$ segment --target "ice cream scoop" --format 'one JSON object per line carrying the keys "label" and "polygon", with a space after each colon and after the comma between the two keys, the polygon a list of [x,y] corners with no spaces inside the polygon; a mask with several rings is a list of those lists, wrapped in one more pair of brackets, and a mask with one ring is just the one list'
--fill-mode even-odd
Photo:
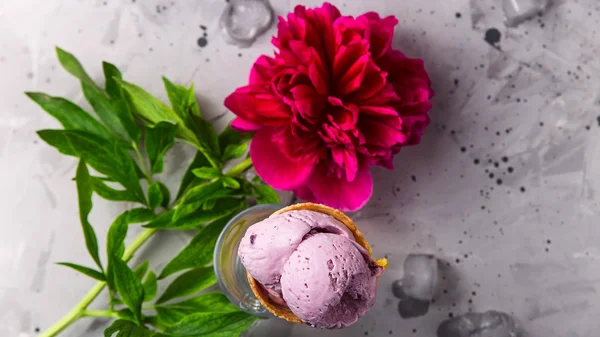
{"label": "ice cream scoop", "polygon": [[266,308],[277,316],[296,323],[306,323],[314,327],[328,329],[345,327],[354,323],[370,309],[375,301],[378,277],[387,266],[387,259],[372,260],[369,245],[355,225],[346,215],[336,210],[322,205],[308,203],[289,206],[278,211],[266,219],[249,227],[240,243],[238,254],[247,271],[250,284],[255,294]]}

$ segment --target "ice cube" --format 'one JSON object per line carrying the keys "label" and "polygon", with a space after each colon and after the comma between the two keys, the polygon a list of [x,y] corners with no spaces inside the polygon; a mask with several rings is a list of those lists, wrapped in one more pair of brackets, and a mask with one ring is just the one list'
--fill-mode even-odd
{"label": "ice cube", "polygon": [[413,318],[423,316],[428,313],[430,304],[429,301],[425,301],[411,298],[406,296],[405,298],[401,299],[398,305],[398,311],[401,317],[406,319],[407,318]]}
{"label": "ice cube", "polygon": [[419,317],[425,315],[429,311],[430,301],[417,299],[411,297],[406,294],[403,287],[402,280],[397,280],[392,283],[392,291],[395,296],[400,299],[398,306],[398,312],[402,318],[410,318]]}
{"label": "ice cube", "polygon": [[434,297],[438,282],[438,262],[434,255],[416,254],[410,254],[404,262],[404,276],[402,280],[402,286],[404,293],[408,296],[418,300],[429,301]]}
{"label": "ice cube", "polygon": [[447,320],[443,322],[438,326],[437,333],[437,337],[522,337],[521,332],[515,320],[510,315],[496,311],[489,311],[482,313],[470,313]]}
{"label": "ice cube", "polygon": [[405,297],[405,295],[402,288],[403,288],[402,280],[397,280],[392,283],[392,292],[394,296],[401,299],[401,298]]}
{"label": "ice cube", "polygon": [[503,0],[503,8],[505,16],[505,25],[509,27],[516,27],[521,23],[547,10],[550,4],[550,0]]}
{"label": "ice cube", "polygon": [[257,37],[265,32],[271,25],[273,21],[274,15],[273,9],[268,0],[230,0],[221,17],[221,25],[229,38],[228,42],[243,47],[249,47]]}

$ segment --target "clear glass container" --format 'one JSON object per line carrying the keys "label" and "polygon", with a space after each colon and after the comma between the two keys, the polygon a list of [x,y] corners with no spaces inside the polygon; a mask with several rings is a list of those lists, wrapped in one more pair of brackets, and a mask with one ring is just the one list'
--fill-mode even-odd
{"label": "clear glass container", "polygon": [[282,205],[266,204],[254,206],[238,214],[230,220],[224,228],[217,241],[214,253],[214,268],[219,285],[224,293],[233,304],[237,306],[242,310],[253,315],[263,317],[274,317],[270,312],[263,307],[252,291],[248,282],[245,269],[240,260],[237,253],[239,244],[245,233],[248,227],[267,218],[274,212],[283,207]]}

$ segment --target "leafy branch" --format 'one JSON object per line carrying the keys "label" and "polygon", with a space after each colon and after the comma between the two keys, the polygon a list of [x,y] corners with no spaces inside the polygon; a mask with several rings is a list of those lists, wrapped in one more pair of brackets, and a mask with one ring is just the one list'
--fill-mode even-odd
{"label": "leafy branch", "polygon": [[[72,310],[39,336],[54,337],[81,317],[101,317],[115,320],[104,332],[105,337],[154,337],[207,336],[236,337],[256,320],[232,305],[222,293],[206,293],[206,289],[217,282],[212,266],[212,253],[221,230],[234,214],[248,207],[251,199],[263,203],[279,203],[276,193],[258,179],[248,180],[244,174],[253,165],[246,153],[250,139],[228,127],[219,134],[202,116],[194,94],[194,88],[176,85],[167,79],[163,80],[171,106],[162,102],[137,85],[125,81],[118,68],[107,62],[103,63],[104,87],[97,84],[86,72],[81,63],[71,54],[57,47],[58,59],[63,67],[80,81],[84,96],[94,110],[93,115],[67,99],[29,91],[26,95],[62,124],[62,129],[38,131],[39,136],[49,145],[66,155],[79,159],[75,177],[81,226],[88,252],[95,266],[91,267],[67,262],[59,263],[98,281]],[[197,231],[192,240],[160,271],[149,271],[148,260],[132,269],[128,262],[147,240],[163,230]],[[134,202],[137,206],[118,215],[107,232],[106,261],[101,260],[96,232],[87,217],[92,209],[93,192],[105,200]],[[172,200],[170,189],[155,176],[163,171],[165,155],[178,139],[196,149],[195,157],[187,169]],[[88,306],[107,287],[110,306],[105,310],[89,310]],[[145,229],[126,247],[125,240],[129,227],[140,223]],[[158,294],[158,283],[175,275],[162,294]],[[223,169],[230,160],[240,161],[225,173]]]}

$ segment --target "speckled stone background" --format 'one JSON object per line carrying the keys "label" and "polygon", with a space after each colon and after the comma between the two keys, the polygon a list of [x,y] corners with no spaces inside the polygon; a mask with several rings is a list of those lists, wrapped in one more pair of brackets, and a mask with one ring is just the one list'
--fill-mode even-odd
{"label": "speckled stone background", "polygon": [[[252,336],[399,336],[432,337],[441,320],[472,310],[498,309],[515,315],[532,337],[600,337],[600,194],[600,3],[596,0],[556,0],[548,12],[514,28],[504,27],[501,0],[341,0],[332,2],[348,15],[372,10],[397,16],[400,21],[393,44],[410,56],[424,58],[436,91],[432,120],[421,145],[403,150],[396,158],[396,172],[375,168],[375,195],[362,211],[352,214],[374,246],[375,253],[390,258],[390,270],[381,278],[376,306],[355,326],[341,331],[317,331],[276,321],[262,322]],[[70,98],[86,107],[77,81],[60,68],[53,49],[56,44],[76,54],[94,77],[101,77],[101,60],[110,60],[122,69],[127,79],[164,98],[161,74],[181,83],[195,82],[202,110],[222,127],[231,117],[221,103],[227,94],[245,82],[253,60],[260,54],[273,52],[269,42],[273,29],[246,50],[225,43],[217,22],[226,2],[222,0],[0,0],[0,126],[0,337],[36,337],[36,329],[44,329],[68,311],[94,282],[54,263],[61,260],[89,264],[78,222],[74,173],[76,160],[60,154],[36,138],[35,130],[59,126],[24,96],[23,91],[41,91]],[[389,285],[402,275],[402,261],[411,252],[432,252],[444,261],[442,286],[428,315],[419,319],[401,320]],[[175,233],[153,238],[136,260],[151,256],[157,269],[190,239],[185,234]],[[102,238],[114,216],[130,206],[96,200],[91,220]],[[189,149],[179,146],[168,155],[167,181],[176,182],[190,158]],[[62,336],[100,336],[106,321],[85,319],[68,329]],[[297,4],[318,5],[320,1],[273,0],[276,13],[285,14]],[[94,306],[100,308],[106,303],[102,298]]]}

